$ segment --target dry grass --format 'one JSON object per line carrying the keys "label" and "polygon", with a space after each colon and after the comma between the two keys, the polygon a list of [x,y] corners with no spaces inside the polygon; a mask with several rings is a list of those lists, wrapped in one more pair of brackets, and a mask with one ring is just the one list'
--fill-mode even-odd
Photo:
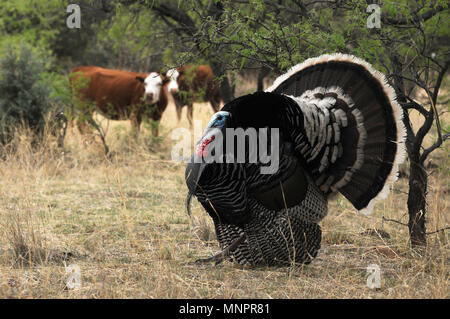
{"label": "dry grass", "polygon": [[[318,256],[310,265],[302,267],[248,269],[226,262],[221,265],[192,265],[195,259],[208,256],[218,251],[211,221],[198,203],[194,200],[192,219],[188,218],[184,207],[186,192],[184,177],[184,164],[171,162],[170,149],[174,142],[170,137],[171,129],[177,126],[174,108],[172,104],[163,116],[161,140],[154,140],[146,129],[137,144],[129,135],[130,127],[126,122],[111,122],[108,131],[108,142],[114,155],[111,161],[102,156],[102,144],[85,142],[76,132],[69,130],[63,155],[51,150],[53,143],[34,151],[28,149],[25,135],[17,153],[0,162],[0,298],[308,298],[449,298],[449,232],[430,235],[428,248],[424,251],[413,251],[409,248],[407,228],[394,223],[383,223],[381,217],[407,221],[406,204],[407,184],[405,178],[396,184],[390,197],[378,205],[374,213],[367,217],[359,214],[341,197],[330,203],[329,216],[322,222],[323,244]],[[449,177],[448,149],[437,152],[432,160],[440,166],[431,171],[429,192],[428,229],[433,230],[449,225]],[[366,287],[367,266],[374,263],[381,267],[382,289],[372,291]],[[66,265],[77,264],[81,271],[81,288],[68,290]],[[209,105],[196,105],[194,119],[203,119],[203,126],[212,113]],[[383,229],[391,238],[360,234],[369,228]],[[187,127],[184,110],[181,126]]]}

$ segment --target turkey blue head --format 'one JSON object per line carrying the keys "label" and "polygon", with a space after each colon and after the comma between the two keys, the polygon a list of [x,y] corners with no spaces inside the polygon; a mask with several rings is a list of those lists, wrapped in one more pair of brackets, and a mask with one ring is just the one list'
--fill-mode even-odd
{"label": "turkey blue head", "polygon": [[[203,135],[199,142],[197,143],[194,157],[194,161],[198,162],[202,160],[211,155],[209,149],[212,143],[216,144],[219,136],[223,136],[226,129],[231,123],[231,113],[224,111],[220,111],[215,113],[209,122],[206,127]],[[216,143],[213,142],[216,141]]]}

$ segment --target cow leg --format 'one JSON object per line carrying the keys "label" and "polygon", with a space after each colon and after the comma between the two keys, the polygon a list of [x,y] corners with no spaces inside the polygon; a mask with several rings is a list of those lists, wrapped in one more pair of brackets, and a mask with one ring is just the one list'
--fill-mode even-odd
{"label": "cow leg", "polygon": [[89,123],[92,119],[93,121],[93,114],[91,113],[85,113],[77,119],[76,123],[79,131],[81,135],[91,135],[92,133],[91,127],[90,127]]}
{"label": "cow leg", "polygon": [[140,127],[142,119],[140,115],[137,115],[131,119],[132,129],[132,134],[133,134],[135,139],[137,140],[139,135]]}
{"label": "cow leg", "polygon": [[69,127],[72,133],[75,126],[75,108],[72,102],[71,104],[67,110],[67,114],[68,113],[66,117],[68,121],[67,126],[68,127]]}
{"label": "cow leg", "polygon": [[175,98],[174,99],[176,109],[177,119],[179,123],[181,119],[182,108],[183,106],[181,102]]}
{"label": "cow leg", "polygon": [[193,104],[188,104],[187,112],[187,116],[190,128],[194,127],[193,126]]}
{"label": "cow leg", "polygon": [[159,121],[154,121],[152,124],[152,133],[154,137],[157,137],[159,134]]}

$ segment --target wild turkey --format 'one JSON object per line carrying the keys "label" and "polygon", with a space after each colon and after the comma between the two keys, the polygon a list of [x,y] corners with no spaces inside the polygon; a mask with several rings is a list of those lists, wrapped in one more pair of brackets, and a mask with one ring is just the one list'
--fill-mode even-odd
{"label": "wild turkey", "polygon": [[[220,254],[200,261],[221,261],[227,257],[245,265],[285,265],[295,263],[308,263],[317,255],[321,241],[321,228],[317,223],[327,215],[327,200],[339,191],[359,210],[368,213],[372,210],[377,199],[387,196],[390,186],[397,178],[398,166],[404,159],[404,129],[402,121],[402,111],[391,88],[382,74],[372,68],[370,64],[353,56],[341,54],[330,54],[306,60],[275,80],[274,84],[264,92],[259,92],[238,98],[227,104],[213,116],[196,148],[196,153],[186,167],[186,181],[189,191],[186,205],[189,213],[190,198],[195,195],[204,208],[213,219],[218,241],[223,250]],[[207,163],[204,158],[215,153],[212,141],[221,133],[226,145],[226,128],[279,130],[279,169],[273,174],[262,174],[260,169],[265,165],[260,159],[255,163],[238,161],[224,152],[222,164],[218,161]]]}

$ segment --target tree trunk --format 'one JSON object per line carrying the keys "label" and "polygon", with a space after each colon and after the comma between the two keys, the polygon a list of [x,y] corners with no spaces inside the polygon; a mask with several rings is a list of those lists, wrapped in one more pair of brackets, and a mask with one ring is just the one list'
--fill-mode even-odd
{"label": "tree trunk", "polygon": [[410,234],[411,244],[413,247],[426,246],[426,229],[425,224],[426,204],[427,182],[427,175],[425,169],[422,164],[417,161],[410,160],[410,168],[409,189],[407,206],[408,204],[409,221],[408,225]]}
{"label": "tree trunk", "polygon": [[[427,175],[423,163],[419,160],[420,156],[420,148],[416,149],[415,145],[416,139],[411,125],[408,111],[405,107],[403,110],[403,121],[407,132],[406,141],[406,147],[410,164],[409,188],[407,206],[408,206],[409,220],[408,224],[411,243],[412,247],[426,246],[426,230],[425,226],[427,179]],[[399,56],[394,53],[391,57],[393,62],[394,74],[393,78],[398,102],[404,105],[408,102],[406,98],[404,81],[401,75],[403,71],[403,65]]]}
{"label": "tree trunk", "polygon": [[230,83],[230,81],[221,66],[220,63],[215,62],[211,62],[211,67],[215,76],[218,77],[224,75],[219,84],[219,90],[223,100],[225,104],[233,100],[234,98],[233,88]]}
{"label": "tree trunk", "polygon": [[227,77],[226,77],[221,81],[219,89],[222,97],[225,104],[233,100],[234,98],[234,96],[232,86],[231,86]]}
{"label": "tree trunk", "polygon": [[263,91],[264,89],[264,79],[268,74],[270,71],[270,69],[264,66],[262,66],[258,73],[257,82],[257,91]]}

